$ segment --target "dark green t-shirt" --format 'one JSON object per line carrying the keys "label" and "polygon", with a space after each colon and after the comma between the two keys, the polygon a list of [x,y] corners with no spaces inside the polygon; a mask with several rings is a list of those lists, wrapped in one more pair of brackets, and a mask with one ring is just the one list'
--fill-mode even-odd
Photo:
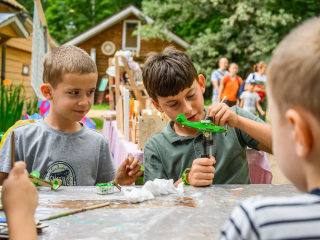
{"label": "dark green t-shirt", "polygon": [[[144,181],[159,179],[174,179],[174,182],[180,179],[184,170],[191,167],[194,159],[201,158],[202,148],[202,143],[203,135],[199,132],[195,137],[191,136],[180,136],[172,130],[173,121],[169,121],[167,126],[160,132],[152,136],[145,145],[144,152]],[[214,144],[212,147],[212,154],[216,160],[213,184],[246,184],[250,183],[249,167],[246,152],[248,146],[251,148],[256,149],[258,142],[243,131],[236,128],[229,127],[227,136],[223,133],[213,133]],[[265,123],[261,119],[244,110],[235,106],[231,108],[239,115],[258,122]]]}

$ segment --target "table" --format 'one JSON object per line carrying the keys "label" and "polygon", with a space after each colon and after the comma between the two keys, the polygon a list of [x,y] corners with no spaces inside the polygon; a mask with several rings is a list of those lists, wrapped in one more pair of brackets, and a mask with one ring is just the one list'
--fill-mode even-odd
{"label": "table", "polygon": [[[37,220],[57,213],[110,201],[110,206],[46,221],[49,227],[43,229],[43,233],[38,235],[38,240],[45,239],[89,239],[93,240],[104,239],[198,239],[212,239],[217,237],[223,224],[229,217],[232,211],[240,202],[249,197],[259,195],[293,196],[299,193],[293,185],[214,185],[200,188],[185,185],[183,194],[174,194],[160,197],[138,204],[128,204],[125,200],[123,193],[118,192],[108,195],[96,195],[94,187],[62,187],[56,191],[43,187],[39,187],[39,204],[35,214]],[[3,217],[3,212],[0,212],[0,217]]]}

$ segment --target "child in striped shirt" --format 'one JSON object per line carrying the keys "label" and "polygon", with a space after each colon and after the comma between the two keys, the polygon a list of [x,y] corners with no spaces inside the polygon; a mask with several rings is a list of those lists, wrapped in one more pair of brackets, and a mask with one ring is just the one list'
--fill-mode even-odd
{"label": "child in striped shirt", "polygon": [[320,103],[319,99],[320,87],[320,18],[313,18],[295,29],[282,41],[274,52],[267,72],[268,80],[267,90],[269,98],[268,108],[273,130],[273,149],[278,165],[288,179],[301,191],[305,193],[294,197],[264,197],[260,196],[248,199],[235,209],[230,218],[225,224],[221,233],[220,239],[320,239]]}

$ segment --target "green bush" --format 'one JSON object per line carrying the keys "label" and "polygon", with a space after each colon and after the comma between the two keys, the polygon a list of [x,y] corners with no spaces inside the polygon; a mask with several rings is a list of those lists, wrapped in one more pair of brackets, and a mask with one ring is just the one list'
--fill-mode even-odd
{"label": "green bush", "polygon": [[[30,100],[26,100],[25,94],[25,90],[23,85],[15,85],[17,86],[10,85],[8,86],[2,85],[0,89],[0,132],[6,132],[11,126],[15,124],[15,122],[21,119],[24,113],[32,114],[38,110],[37,102],[37,98]],[[25,103],[26,105],[27,111],[23,113]]]}

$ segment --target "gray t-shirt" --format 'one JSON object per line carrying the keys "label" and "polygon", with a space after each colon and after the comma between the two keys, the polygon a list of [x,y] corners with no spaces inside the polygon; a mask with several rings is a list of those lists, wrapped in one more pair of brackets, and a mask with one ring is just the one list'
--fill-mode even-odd
{"label": "gray t-shirt", "polygon": [[[226,70],[227,71],[223,71],[220,69],[216,69],[216,70],[212,72],[211,77],[211,82],[216,81],[218,81],[218,86],[220,86],[221,79],[226,75],[230,73]],[[215,88],[213,86],[213,95],[217,95],[219,94]]]}
{"label": "gray t-shirt", "polygon": [[255,92],[254,92],[245,91],[241,93],[240,98],[241,99],[244,101],[243,109],[247,111],[253,113],[251,114],[256,114],[256,102],[261,100],[260,95]]}
{"label": "gray t-shirt", "polygon": [[[105,183],[113,180],[115,176],[116,170],[107,140],[102,134],[83,125],[80,131],[73,133],[66,133],[55,130],[49,126],[42,119],[30,124],[24,125],[14,129],[15,135],[15,160],[26,162],[28,172],[37,171],[40,173],[40,177],[45,180],[50,181],[56,178],[61,179],[62,185],[75,186],[92,186],[98,183]],[[11,168],[11,132],[0,150],[0,172],[9,172]]]}

